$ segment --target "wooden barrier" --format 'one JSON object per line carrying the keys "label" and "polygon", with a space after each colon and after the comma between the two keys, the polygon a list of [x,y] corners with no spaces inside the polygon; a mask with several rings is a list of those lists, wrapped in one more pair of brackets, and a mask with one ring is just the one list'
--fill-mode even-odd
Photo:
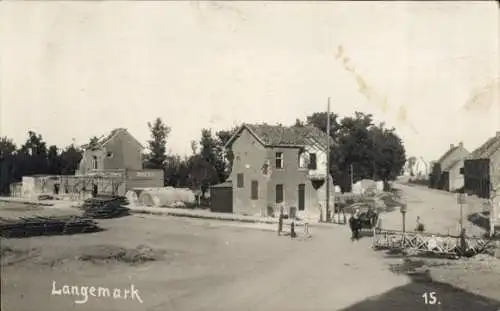
{"label": "wooden barrier", "polygon": [[425,253],[432,253],[438,255],[471,256],[484,252],[490,245],[491,240],[473,237],[465,237],[462,241],[460,236],[452,236],[446,235],[415,232],[404,232],[395,230],[377,229],[373,231],[372,247],[375,249],[399,249],[410,250],[420,254]]}

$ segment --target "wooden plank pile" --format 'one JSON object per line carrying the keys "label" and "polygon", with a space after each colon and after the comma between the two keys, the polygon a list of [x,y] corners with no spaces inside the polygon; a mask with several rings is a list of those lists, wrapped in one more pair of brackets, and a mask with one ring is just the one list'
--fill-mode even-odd
{"label": "wooden plank pile", "polygon": [[15,238],[50,235],[59,235],[85,233],[96,232],[101,230],[97,223],[91,219],[85,217],[77,216],[45,217],[35,216],[35,217],[12,219],[0,218],[0,236],[7,238]]}
{"label": "wooden plank pile", "polygon": [[131,210],[124,205],[128,205],[127,198],[118,196],[116,197],[101,196],[86,200],[81,208],[84,210],[84,216],[87,217],[99,219],[111,218],[115,218],[129,215]]}

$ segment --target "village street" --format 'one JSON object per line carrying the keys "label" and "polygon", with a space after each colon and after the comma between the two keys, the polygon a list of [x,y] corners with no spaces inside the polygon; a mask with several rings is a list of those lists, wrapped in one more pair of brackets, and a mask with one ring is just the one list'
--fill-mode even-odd
{"label": "village street", "polygon": [[[500,287],[497,273],[476,271],[458,276],[461,287],[467,287],[470,278],[476,278],[469,292],[458,288],[458,284],[449,284],[413,279],[403,274],[395,274],[389,270],[389,264],[401,262],[400,258],[388,258],[381,252],[375,252],[370,248],[371,238],[364,238],[357,242],[351,242],[347,226],[335,225],[312,228],[313,238],[293,240],[284,236],[278,237],[271,225],[259,225],[263,230],[250,229],[228,222],[155,216],[131,216],[123,218],[99,221],[108,231],[87,235],[46,237],[6,240],[5,244],[14,248],[36,249],[37,257],[3,267],[3,305],[5,309],[25,311],[38,310],[41,304],[52,310],[212,310],[344,310],[348,311],[379,310],[417,311],[424,310],[488,310],[497,311],[500,307]],[[140,244],[167,251],[167,259],[130,267],[122,263],[82,262],[73,259],[90,246],[111,245],[132,248]],[[115,287],[125,287],[132,282],[139,291],[143,302],[90,297],[87,303],[78,305],[72,302],[82,297],[51,296],[52,281],[62,284]],[[425,206],[453,204],[453,197],[419,187],[401,186],[408,200],[410,218],[416,215],[417,206],[423,212]],[[426,305],[422,296],[426,292],[435,292],[441,304]],[[398,210],[383,216],[387,224],[397,226],[400,215]],[[424,218],[430,229],[438,225],[437,219],[443,216],[426,214]],[[471,291],[478,291],[489,299],[476,295]]]}
{"label": "village street", "polygon": [[[406,230],[411,231],[415,229],[417,216],[420,216],[421,220],[425,225],[426,232],[456,235],[459,235],[460,205],[457,204],[457,194],[439,190],[427,188],[426,186],[407,184],[396,182],[393,187],[401,191],[402,196],[401,201],[407,203],[406,224]],[[482,236],[485,232],[483,229],[467,221],[467,215],[481,211],[480,199],[474,198],[469,198],[468,203],[463,206],[464,226],[467,230],[467,235]],[[402,230],[402,215],[397,207],[395,212],[383,214],[382,227],[386,229],[391,229]]]}

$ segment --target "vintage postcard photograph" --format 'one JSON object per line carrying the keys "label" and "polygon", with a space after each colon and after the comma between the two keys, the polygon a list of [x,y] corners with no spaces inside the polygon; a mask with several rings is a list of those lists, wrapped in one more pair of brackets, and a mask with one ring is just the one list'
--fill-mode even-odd
{"label": "vintage postcard photograph", "polygon": [[39,1],[0,1],[0,310],[10,311],[356,311],[500,311],[500,5],[496,1]]}

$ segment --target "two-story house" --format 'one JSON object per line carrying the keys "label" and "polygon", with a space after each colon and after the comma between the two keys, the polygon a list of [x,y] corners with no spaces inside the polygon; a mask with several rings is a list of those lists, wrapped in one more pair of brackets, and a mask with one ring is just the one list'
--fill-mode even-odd
{"label": "two-story house", "polygon": [[97,141],[81,146],[84,151],[77,175],[84,176],[86,175],[105,176],[92,186],[97,187],[104,192],[108,189],[106,177],[120,179],[119,194],[123,195],[129,190],[136,188],[163,187],[164,183],[164,174],[163,170],[143,169],[142,156],[144,148],[140,142],[131,135],[127,129],[123,128],[118,128],[113,130],[107,135],[102,136]]}
{"label": "two-story house", "polygon": [[[262,124],[243,124],[226,144],[226,148],[231,148],[234,156],[230,179],[232,183],[233,194],[232,196],[233,204],[232,208],[234,213],[253,215],[266,215],[270,207],[274,208],[282,206],[286,211],[291,207],[296,207],[298,214],[315,213],[320,209],[317,190],[326,179],[326,151],[328,143],[332,144],[333,140],[315,126],[289,127]],[[332,186],[331,195],[334,191]]]}
{"label": "two-story house", "polygon": [[100,170],[129,169],[138,170],[142,169],[142,152],[144,148],[141,143],[132,136],[127,129],[122,128],[118,128],[113,130],[107,135],[101,137],[94,143],[81,146],[84,152],[79,168],[79,174],[85,174],[93,170]]}
{"label": "two-story house", "polygon": [[461,173],[464,163],[464,159],[469,155],[469,151],[465,149],[462,142],[457,145],[451,144],[449,149],[433,164],[429,186],[433,188],[451,191],[458,190],[464,186],[464,177]]}

